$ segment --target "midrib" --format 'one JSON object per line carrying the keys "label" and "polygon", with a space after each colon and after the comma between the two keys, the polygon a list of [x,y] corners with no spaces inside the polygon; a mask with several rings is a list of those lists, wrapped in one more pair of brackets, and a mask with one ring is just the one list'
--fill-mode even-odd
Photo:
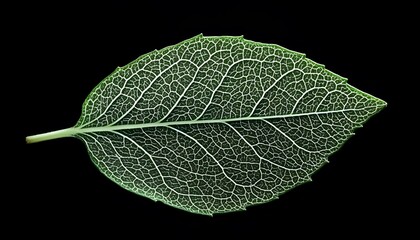
{"label": "midrib", "polygon": [[245,117],[225,119],[204,120],[192,121],[161,122],[149,123],[135,124],[119,125],[96,127],[90,127],[86,128],[74,127],[30,136],[26,138],[27,143],[32,143],[61,138],[74,136],[80,134],[94,132],[103,132],[121,130],[137,129],[155,127],[175,126],[180,125],[207,124],[222,123],[240,121],[252,121],[272,119],[286,118],[303,116],[320,115],[336,113],[341,113],[353,111],[359,111],[364,109],[373,107],[374,106],[357,109],[348,109],[328,111],[318,112],[304,113],[281,115],[268,116],[250,117]]}
{"label": "midrib", "polygon": [[146,123],[138,124],[134,124],[118,125],[97,127],[81,128],[73,128],[79,133],[100,132],[120,130],[136,129],[143,128],[160,127],[182,125],[204,124],[221,123],[240,121],[251,121],[267,119],[286,118],[304,116],[319,115],[335,113],[340,113],[352,111],[357,111],[362,109],[346,109],[342,110],[338,110],[319,112],[294,114],[280,115],[269,116],[253,117],[245,117],[225,119],[202,120],[194,121],[187,121],[165,122]]}

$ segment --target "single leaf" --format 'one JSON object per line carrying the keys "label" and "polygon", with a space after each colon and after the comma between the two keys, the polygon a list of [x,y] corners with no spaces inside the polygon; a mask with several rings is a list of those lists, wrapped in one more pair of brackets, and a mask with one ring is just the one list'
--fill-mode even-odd
{"label": "single leaf", "polygon": [[337,150],[367,119],[387,105],[384,101],[362,92],[347,84],[345,79],[327,70],[323,66],[305,58],[304,54],[297,53],[276,45],[253,42],[239,37],[204,37],[200,35],[175,45],[146,54],[109,75],[94,89],[84,102],[80,119],[73,128],[28,137],[27,142],[35,142],[62,137],[73,136],[83,141],[86,145],[92,161],[106,176],[124,188],[138,194],[190,212],[208,215],[241,210],[249,206],[266,202],[295,187],[310,180],[310,176],[327,161],[327,157]]}

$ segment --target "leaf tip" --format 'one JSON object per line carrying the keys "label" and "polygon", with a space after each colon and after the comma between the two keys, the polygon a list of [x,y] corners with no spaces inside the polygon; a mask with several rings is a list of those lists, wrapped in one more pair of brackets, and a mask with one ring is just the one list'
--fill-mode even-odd
{"label": "leaf tip", "polygon": [[377,101],[378,102],[378,106],[379,110],[383,109],[383,108],[387,107],[388,103],[387,102],[383,100],[378,98]]}

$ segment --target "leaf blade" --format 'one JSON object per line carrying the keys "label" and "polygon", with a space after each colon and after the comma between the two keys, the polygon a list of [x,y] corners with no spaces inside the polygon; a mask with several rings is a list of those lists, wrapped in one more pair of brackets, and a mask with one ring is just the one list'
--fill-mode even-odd
{"label": "leaf blade", "polygon": [[291,51],[277,45],[252,42],[239,37],[204,37],[200,35],[177,44],[142,56],[108,76],[88,96],[83,106],[81,117],[71,132],[85,143],[92,161],[106,176],[124,188],[135,193],[190,212],[209,215],[226,212],[242,210],[249,206],[266,202],[295,187],[310,180],[310,176],[326,162],[329,155],[338,150],[357,128],[384,107],[386,103],[347,84],[346,79],[326,70],[324,66],[307,59],[304,54]]}

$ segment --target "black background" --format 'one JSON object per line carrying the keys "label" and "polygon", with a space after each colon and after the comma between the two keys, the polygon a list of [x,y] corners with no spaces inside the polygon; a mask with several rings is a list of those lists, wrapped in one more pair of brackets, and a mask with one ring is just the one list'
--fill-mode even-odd
{"label": "black background", "polygon": [[[408,207],[414,200],[408,184],[416,179],[411,164],[419,158],[408,154],[409,140],[402,136],[405,110],[402,104],[406,83],[413,80],[404,73],[407,68],[400,68],[401,61],[407,61],[404,55],[409,51],[404,26],[410,23],[409,8],[391,5],[372,6],[345,4],[325,5],[319,4],[288,6],[283,3],[258,1],[237,3],[215,2],[182,4],[178,2],[157,1],[153,3],[143,2],[137,5],[122,2],[93,5],[52,4],[15,6],[2,10],[16,13],[3,21],[4,57],[8,63],[4,66],[9,88],[2,89],[4,98],[11,91],[17,93],[5,98],[5,120],[16,126],[5,129],[13,135],[5,146],[12,154],[2,156],[5,197],[4,211],[12,214],[2,214],[8,223],[25,229],[41,224],[32,230],[34,234],[49,235],[54,228],[64,235],[90,229],[98,233],[118,232],[139,235],[151,234],[157,237],[166,234],[185,236],[224,235],[223,231],[239,236],[253,234],[281,237],[288,235],[297,237],[303,234],[341,237],[346,236],[406,234],[413,228],[409,217],[418,214],[417,209]],[[191,214],[138,196],[119,187],[99,172],[91,162],[83,144],[75,139],[62,139],[29,145],[25,145],[25,136],[73,126],[79,117],[82,103],[93,87],[117,67],[125,65],[145,53],[177,43],[200,33],[207,35],[243,35],[247,39],[268,43],[275,43],[295,51],[306,53],[308,58],[325,65],[330,70],[349,79],[350,84],[388,102],[388,107],[370,120],[336,153],[330,157],[330,162],[313,176],[313,182],[298,187],[270,203],[251,207],[247,211],[218,215],[211,217]]]}

